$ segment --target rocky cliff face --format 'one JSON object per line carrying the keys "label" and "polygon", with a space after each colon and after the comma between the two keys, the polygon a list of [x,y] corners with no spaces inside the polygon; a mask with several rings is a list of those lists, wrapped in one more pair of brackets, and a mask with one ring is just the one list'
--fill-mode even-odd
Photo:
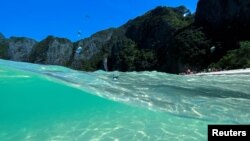
{"label": "rocky cliff face", "polygon": [[48,52],[47,50],[47,55],[46,64],[59,65],[63,65],[65,66],[68,62],[72,53],[73,49],[73,45],[69,40],[65,40],[55,39],[49,44]]}
{"label": "rocky cliff face", "polygon": [[[213,64],[219,61],[225,54],[231,50],[240,49],[240,42],[250,40],[250,35],[249,37],[250,29],[250,0],[199,0],[196,13],[195,20],[195,25],[203,28],[205,32],[206,37],[209,37],[214,42],[213,45],[217,49],[210,56],[213,60]],[[228,66],[229,69],[232,66]],[[233,58],[236,60],[238,58]]]}
{"label": "rocky cliff face", "polygon": [[21,37],[11,37],[8,41],[8,57],[10,60],[17,61],[23,61],[28,62],[29,60],[29,59],[31,52],[32,49],[37,42],[34,40],[29,38]]}
{"label": "rocky cliff face", "polygon": [[36,63],[46,64],[57,65],[61,65],[66,66],[68,63],[72,54],[73,50],[73,45],[70,40],[62,38],[52,37],[54,36],[49,36],[44,40],[35,45],[31,52],[30,61]]}
{"label": "rocky cliff face", "polygon": [[187,9],[183,6],[178,7],[174,8],[166,7],[160,7],[160,6],[148,12],[144,15],[132,20],[125,25],[123,26],[127,27],[126,34],[127,37],[133,40],[138,43],[139,48],[146,49],[153,49],[163,47],[167,47],[167,46],[173,38],[174,35],[176,31],[182,28],[187,26],[191,23],[190,18],[182,16],[185,14],[190,14],[188,9]]}
{"label": "rocky cliff face", "polygon": [[7,59],[8,59],[7,54],[8,56],[7,51],[8,53],[8,48],[7,41],[3,34],[1,32],[0,34],[0,58]]}
{"label": "rocky cliff face", "polygon": [[230,33],[236,35],[240,37],[245,36],[249,33],[250,29],[250,1],[248,0],[199,0],[197,7],[196,15],[196,19],[195,20],[198,25],[205,26],[213,30],[219,30],[225,33],[226,34]]}
{"label": "rocky cliff face", "polygon": [[117,29],[116,34],[113,35],[111,40],[108,43],[108,47],[111,47],[112,51],[109,59],[111,70],[129,71],[134,70],[140,71],[145,70],[149,70],[168,71],[171,66],[167,62],[166,56],[170,53],[170,47],[172,46],[172,42],[177,31],[181,29],[190,25],[193,21],[193,17],[189,11],[183,6],[174,8],[166,7],[158,7],[150,11],[145,14],[134,19]]}
{"label": "rocky cliff face", "polygon": [[[72,61],[71,67],[77,69],[90,69],[91,71],[91,68],[96,69],[96,63],[100,63],[102,60],[104,54],[102,52],[104,44],[111,39],[112,34],[115,29],[109,29],[97,33],[88,38],[78,41],[80,42],[75,43]],[[82,48],[81,52],[77,53],[76,50],[80,47]]]}

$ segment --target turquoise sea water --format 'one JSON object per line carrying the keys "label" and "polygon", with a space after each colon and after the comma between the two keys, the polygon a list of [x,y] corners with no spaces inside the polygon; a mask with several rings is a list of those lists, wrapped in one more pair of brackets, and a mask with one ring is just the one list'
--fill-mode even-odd
{"label": "turquoise sea water", "polygon": [[[56,66],[49,66],[15,62],[0,60],[0,140],[3,141],[169,141],[203,141],[207,140],[207,124],[250,124],[250,75],[187,76],[179,76],[156,72],[131,72],[127,73],[117,72],[109,72],[97,71],[92,73],[76,71],[67,68]],[[112,80],[113,74],[120,76],[117,81]]]}

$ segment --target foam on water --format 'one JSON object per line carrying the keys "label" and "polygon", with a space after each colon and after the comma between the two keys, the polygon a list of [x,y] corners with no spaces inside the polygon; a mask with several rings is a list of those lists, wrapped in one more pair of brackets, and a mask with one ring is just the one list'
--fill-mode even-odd
{"label": "foam on water", "polygon": [[[191,76],[179,76],[156,72],[128,72],[130,73],[96,71],[92,73],[76,71],[63,67],[39,65],[24,63],[20,63],[0,60],[0,86],[1,90],[0,99],[0,138],[7,141],[22,140],[60,141],[69,140],[162,140],[206,140],[207,124],[215,123],[226,124],[250,124],[250,101],[250,75]],[[115,82],[112,78],[113,74],[119,75],[119,79]]]}

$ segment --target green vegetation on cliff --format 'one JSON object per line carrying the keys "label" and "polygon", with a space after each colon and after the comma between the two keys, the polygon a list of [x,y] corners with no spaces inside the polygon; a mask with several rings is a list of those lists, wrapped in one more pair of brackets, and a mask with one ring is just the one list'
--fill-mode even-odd
{"label": "green vegetation on cliff", "polygon": [[7,59],[8,57],[8,45],[6,40],[4,36],[4,34],[3,36],[0,32],[0,58]]}
{"label": "green vegetation on cliff", "polygon": [[47,38],[36,44],[32,50],[30,57],[30,62],[37,63],[44,63],[46,59],[46,54],[49,47],[49,43],[52,41],[54,37],[52,36],[48,36]]}
{"label": "green vegetation on cliff", "polygon": [[191,68],[195,70],[200,70],[205,68],[212,62],[211,57],[212,53],[211,53],[210,49],[212,45],[212,41],[208,38],[204,32],[202,27],[199,27],[191,26],[181,31],[177,34],[176,35],[173,41],[173,44],[170,57],[176,58],[177,59],[179,64],[183,64],[183,66],[178,69],[179,72],[184,71],[188,68]]}
{"label": "green vegetation on cliff", "polygon": [[47,38],[36,44],[33,48],[29,59],[31,62],[45,64],[57,65],[61,65],[65,66],[68,65],[69,59],[70,61],[70,56],[72,55],[73,45],[70,40],[69,40],[65,38],[61,38],[50,36],[47,37]]}
{"label": "green vegetation on cliff", "polygon": [[249,68],[250,66],[250,41],[243,41],[241,42],[240,43],[240,48],[238,49],[232,50],[227,52],[227,53],[218,63],[213,66],[217,68],[228,69],[232,69]]}
{"label": "green vegetation on cliff", "polygon": [[[167,55],[171,54],[170,49],[173,44],[172,42],[174,38],[176,33],[180,30],[189,26],[193,22],[194,16],[183,6],[175,8],[163,7],[158,7],[148,12],[144,15],[130,21],[121,27],[117,29],[110,40],[105,46],[106,49],[110,49],[109,53],[111,54],[109,58],[109,64],[110,70],[131,71],[138,71],[153,70],[169,72],[168,70],[169,64],[167,64],[166,57]],[[177,70],[172,71],[176,72]]]}
{"label": "green vegetation on cliff", "polygon": [[125,38],[121,40],[118,40],[114,43],[113,44],[111,52],[112,52],[110,57],[109,58],[109,65],[111,70],[130,71],[138,71],[149,70],[153,70],[157,62],[155,54],[150,50],[146,49],[138,49],[138,48],[135,42],[130,39]]}
{"label": "green vegetation on cliff", "polygon": [[8,53],[7,55],[8,51],[8,46],[6,42],[0,42],[0,58],[7,59],[8,59]]}

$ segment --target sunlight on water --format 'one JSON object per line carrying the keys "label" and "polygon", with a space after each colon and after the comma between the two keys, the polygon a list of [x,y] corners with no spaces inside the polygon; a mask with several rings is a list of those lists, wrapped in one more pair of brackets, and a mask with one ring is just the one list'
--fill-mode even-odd
{"label": "sunlight on water", "polygon": [[[128,73],[112,72],[107,73],[100,71],[92,73],[74,71],[66,68],[54,66],[47,66],[13,62],[0,60],[0,140],[7,141],[80,141],[84,140],[101,141],[125,141],[129,140],[134,141],[140,140],[145,141],[186,140],[195,141],[207,140],[207,124],[250,124],[250,119],[249,100],[250,96],[249,79],[250,77],[246,75],[230,76],[178,76],[155,72],[143,72],[139,73],[135,72]],[[119,79],[116,81],[111,80],[114,73],[119,74]]]}

